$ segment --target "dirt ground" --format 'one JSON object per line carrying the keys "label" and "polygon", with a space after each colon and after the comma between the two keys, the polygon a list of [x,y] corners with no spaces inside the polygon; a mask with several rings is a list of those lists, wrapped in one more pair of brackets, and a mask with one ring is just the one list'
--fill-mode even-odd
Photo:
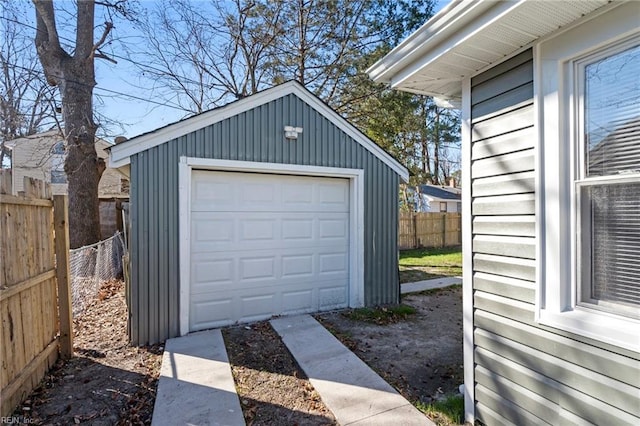
{"label": "dirt ground", "polygon": [[16,415],[23,416],[33,424],[52,425],[86,424],[99,426],[105,425],[137,425],[150,424],[163,348],[159,346],[140,348],[129,346],[127,334],[127,313],[124,295],[124,284],[120,281],[111,281],[102,287],[98,299],[78,318],[74,320],[74,357],[65,363],[61,361],[47,374],[41,384],[16,411]]}
{"label": "dirt ground", "polygon": [[463,363],[462,294],[460,285],[448,288],[416,294],[407,295],[402,298],[402,303],[414,307],[417,312],[403,320],[390,324],[378,324],[352,320],[342,312],[316,315],[317,318],[357,355],[393,386],[406,398],[414,404],[418,401],[427,404],[444,396],[457,393],[459,385],[463,383]]}
{"label": "dirt ground", "polygon": [[[460,286],[403,297],[402,303],[414,307],[416,312],[405,319],[389,324],[370,323],[351,319],[348,310],[314,315],[328,329],[412,403],[421,402],[425,404],[458,392],[458,387],[463,381],[462,332],[462,301]],[[247,425],[324,425],[335,424],[335,420],[319,398],[313,387],[268,322],[225,329],[223,333]]]}
{"label": "dirt ground", "polygon": [[[83,316],[74,321],[74,358],[53,368],[41,384],[16,411],[16,415],[24,416],[35,424],[54,425],[80,424],[97,425],[141,425],[150,424],[163,346],[140,348],[127,346],[126,309],[122,282],[113,282],[103,287],[100,298],[90,306]],[[403,297],[402,303],[415,307],[417,312],[398,322],[384,325],[349,319],[349,310],[318,314],[317,318],[352,350],[412,402],[428,403],[447,394],[455,393],[462,382],[462,321],[461,288],[453,287],[446,289]],[[237,388],[247,425],[335,425],[335,419],[268,322],[225,328],[223,332]]]}
{"label": "dirt ground", "polygon": [[336,425],[334,416],[326,407],[303,372],[294,360],[283,343],[267,321],[261,323],[225,329],[223,334],[236,386],[247,425],[266,425]]}

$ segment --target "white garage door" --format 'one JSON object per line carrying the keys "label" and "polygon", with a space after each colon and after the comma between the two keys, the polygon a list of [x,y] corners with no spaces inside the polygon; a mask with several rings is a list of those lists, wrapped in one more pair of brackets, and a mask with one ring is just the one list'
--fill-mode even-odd
{"label": "white garage door", "polygon": [[249,173],[194,171],[192,175],[190,257],[190,307],[189,318],[191,331],[235,323],[264,319],[273,315],[298,313],[332,309],[348,306],[349,258],[349,185],[346,179],[325,178]]}

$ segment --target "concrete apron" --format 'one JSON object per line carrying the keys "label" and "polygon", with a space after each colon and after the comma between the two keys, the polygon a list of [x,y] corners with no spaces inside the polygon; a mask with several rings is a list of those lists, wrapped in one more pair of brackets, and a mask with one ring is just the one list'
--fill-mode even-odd
{"label": "concrete apron", "polygon": [[309,315],[293,316],[270,320],[271,324],[305,373],[327,407],[334,415],[340,425],[435,425],[432,421],[419,411],[313,318]]}
{"label": "concrete apron", "polygon": [[409,283],[401,284],[400,288],[401,290],[401,294],[413,293],[440,288],[442,288],[454,285],[462,285],[462,277],[443,277],[441,278],[421,281]]}
{"label": "concrete apron", "polygon": [[[435,425],[421,413],[323,327],[309,315],[273,319],[271,323],[329,409],[341,425]],[[236,391],[221,331],[217,329],[166,340],[152,422],[154,426],[172,425],[229,426],[245,425],[243,414]],[[458,284],[461,280],[457,278],[443,278],[413,283],[403,284],[400,289],[403,294]]]}
{"label": "concrete apron", "polygon": [[221,331],[218,329],[191,334],[187,336],[166,340],[152,421],[152,425],[159,426],[169,425],[228,426],[245,425],[243,414],[235,387]]}

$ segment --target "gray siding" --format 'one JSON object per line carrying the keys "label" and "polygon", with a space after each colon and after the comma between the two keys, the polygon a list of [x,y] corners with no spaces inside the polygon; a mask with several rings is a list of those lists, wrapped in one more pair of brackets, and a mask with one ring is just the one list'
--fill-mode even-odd
{"label": "gray siding", "polygon": [[[397,254],[398,193],[399,176],[376,157],[293,94],[281,98],[135,155],[131,159],[131,255],[132,269],[130,334],[133,344],[154,343],[179,334],[179,326],[178,163],[181,156],[234,160],[364,169],[364,278],[365,304],[370,305],[397,302],[399,297]],[[304,130],[295,143],[284,139],[283,129],[285,125],[302,126]]]}
{"label": "gray siding", "polygon": [[472,182],[475,398],[476,418],[487,424],[510,424],[523,425],[592,423],[597,424],[640,424],[640,355],[551,328],[540,326],[534,319],[535,289],[535,255],[537,242],[535,238],[535,137],[533,99],[533,59],[529,50],[472,79]]}

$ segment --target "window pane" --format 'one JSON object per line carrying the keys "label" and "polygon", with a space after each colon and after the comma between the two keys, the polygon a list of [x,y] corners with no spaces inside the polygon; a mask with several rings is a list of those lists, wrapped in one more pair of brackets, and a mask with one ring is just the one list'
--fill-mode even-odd
{"label": "window pane", "polygon": [[67,179],[66,175],[64,171],[56,170],[51,170],[51,183],[54,184],[65,184],[67,183]]}
{"label": "window pane", "polygon": [[589,247],[590,255],[584,261],[591,257],[591,268],[583,263],[583,272],[590,270],[590,294],[586,297],[600,301],[623,302],[630,305],[640,306],[640,183],[593,186],[582,189],[582,197],[584,210],[583,235],[591,241],[583,241],[583,248]]}
{"label": "window pane", "polygon": [[585,66],[585,140],[587,145],[586,176],[615,175],[640,171],[640,46],[635,46]]}
{"label": "window pane", "polygon": [[59,141],[53,146],[52,150],[52,154],[57,155],[64,155],[65,153],[65,142],[63,141]]}

